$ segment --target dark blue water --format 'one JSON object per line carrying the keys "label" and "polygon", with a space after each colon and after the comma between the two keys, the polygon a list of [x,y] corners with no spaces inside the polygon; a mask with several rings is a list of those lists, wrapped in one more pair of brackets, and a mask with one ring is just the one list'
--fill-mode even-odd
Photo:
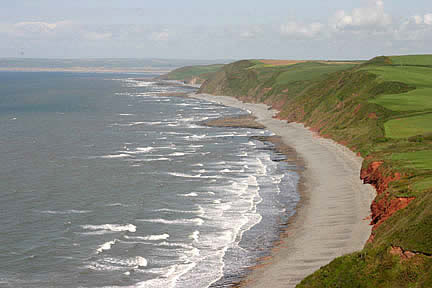
{"label": "dark blue water", "polygon": [[266,148],[270,144],[252,140],[251,136],[271,134],[263,130],[220,128],[200,126],[201,121],[228,115],[244,114],[244,111],[190,98],[164,96],[166,92],[193,92],[192,88],[182,87],[141,80],[154,75],[55,73],[16,73],[0,72],[0,287],[196,287],[227,286],[264,254],[278,236],[280,224],[293,212],[298,199],[296,188],[298,178],[289,163],[272,161],[281,156]]}

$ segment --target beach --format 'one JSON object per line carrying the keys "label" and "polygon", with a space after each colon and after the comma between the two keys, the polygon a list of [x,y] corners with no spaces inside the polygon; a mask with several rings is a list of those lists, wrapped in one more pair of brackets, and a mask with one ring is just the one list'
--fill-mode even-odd
{"label": "beach", "polygon": [[293,148],[304,163],[304,169],[300,186],[301,200],[296,210],[296,215],[291,218],[286,229],[281,236],[280,243],[273,248],[270,258],[262,259],[241,284],[242,287],[295,287],[301,280],[337,257],[362,249],[371,233],[371,226],[369,225],[370,205],[375,196],[375,191],[372,186],[363,184],[360,178],[360,170],[363,159],[347,148],[331,140],[322,138],[299,123],[291,123],[273,118],[276,112],[263,104],[244,103],[232,97],[203,94],[193,94],[192,97],[246,110],[255,116],[257,122],[263,125],[269,130],[280,136],[285,144]]}

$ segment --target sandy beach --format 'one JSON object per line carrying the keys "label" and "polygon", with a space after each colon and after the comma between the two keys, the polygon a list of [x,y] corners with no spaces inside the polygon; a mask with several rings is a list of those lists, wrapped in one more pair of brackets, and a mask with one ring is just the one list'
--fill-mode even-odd
{"label": "sandy beach", "polygon": [[193,97],[247,110],[257,117],[256,121],[264,125],[267,129],[280,136],[285,144],[293,147],[306,165],[302,177],[301,202],[297,208],[296,215],[291,219],[286,232],[281,238],[281,242],[272,250],[272,257],[263,261],[262,265],[257,266],[243,282],[243,287],[294,287],[304,278],[335,258],[362,249],[371,233],[368,217],[370,213],[370,205],[375,195],[375,189],[369,185],[364,185],[360,179],[360,167],[363,159],[345,147],[331,140],[322,138],[298,123],[289,123],[273,118],[276,111],[268,109],[267,105],[259,104],[243,103],[232,97],[201,94],[194,94]]}

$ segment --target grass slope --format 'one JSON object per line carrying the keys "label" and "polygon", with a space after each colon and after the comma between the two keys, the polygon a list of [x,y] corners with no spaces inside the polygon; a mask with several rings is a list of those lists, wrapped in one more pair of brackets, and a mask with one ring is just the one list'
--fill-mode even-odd
{"label": "grass slope", "polygon": [[200,92],[234,96],[256,102],[264,102],[269,104],[280,105],[298,94],[315,81],[323,79],[328,75],[334,72],[348,69],[354,67],[356,64],[327,64],[316,62],[303,62],[286,65],[278,65],[266,64],[258,60],[245,60],[226,65],[206,81]]}
{"label": "grass slope", "polygon": [[[305,279],[298,287],[432,287],[432,120],[432,95],[429,91],[432,87],[432,55],[414,56],[378,57],[359,65],[334,66],[321,63],[299,63],[287,66],[262,65],[256,61],[241,61],[227,65],[208,79],[201,88],[201,92],[234,96],[244,101],[264,102],[280,109],[279,118],[305,123],[325,137],[329,137],[360,153],[365,159],[363,166],[367,168],[372,161],[384,162],[379,168],[383,178],[393,179],[383,194],[378,196],[376,200],[395,201],[401,197],[415,197],[407,207],[395,213],[374,230],[374,242],[365,245],[362,251],[338,258]],[[415,254],[412,258],[405,259],[391,253],[392,247],[400,247]],[[401,178],[394,178],[396,171]]]}
{"label": "grass slope", "polygon": [[217,71],[225,65],[219,64],[214,64],[210,65],[188,66],[179,68],[159,77],[159,79],[166,80],[174,80],[183,81],[188,83],[196,79],[197,84],[200,84],[210,77],[211,74]]}
{"label": "grass slope", "polygon": [[432,113],[427,113],[429,114],[425,114],[414,116],[412,116],[390,120],[384,124],[386,136],[392,138],[406,138],[417,135],[432,133]]}

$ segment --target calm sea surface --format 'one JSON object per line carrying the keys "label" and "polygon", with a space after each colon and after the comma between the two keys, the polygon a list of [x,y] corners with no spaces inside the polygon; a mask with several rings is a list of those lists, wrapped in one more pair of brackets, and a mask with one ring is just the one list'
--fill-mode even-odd
{"label": "calm sea surface", "polygon": [[299,197],[296,190],[298,176],[292,164],[280,160],[282,156],[273,151],[270,144],[252,140],[251,136],[271,135],[269,131],[248,129],[212,128],[201,126],[201,121],[228,115],[239,115],[247,112],[195,99],[163,96],[167,92],[193,92],[191,88],[133,79],[150,78],[155,75],[0,72],[0,287],[227,287],[261,256],[266,255],[273,241],[277,239],[280,226],[293,212]]}

